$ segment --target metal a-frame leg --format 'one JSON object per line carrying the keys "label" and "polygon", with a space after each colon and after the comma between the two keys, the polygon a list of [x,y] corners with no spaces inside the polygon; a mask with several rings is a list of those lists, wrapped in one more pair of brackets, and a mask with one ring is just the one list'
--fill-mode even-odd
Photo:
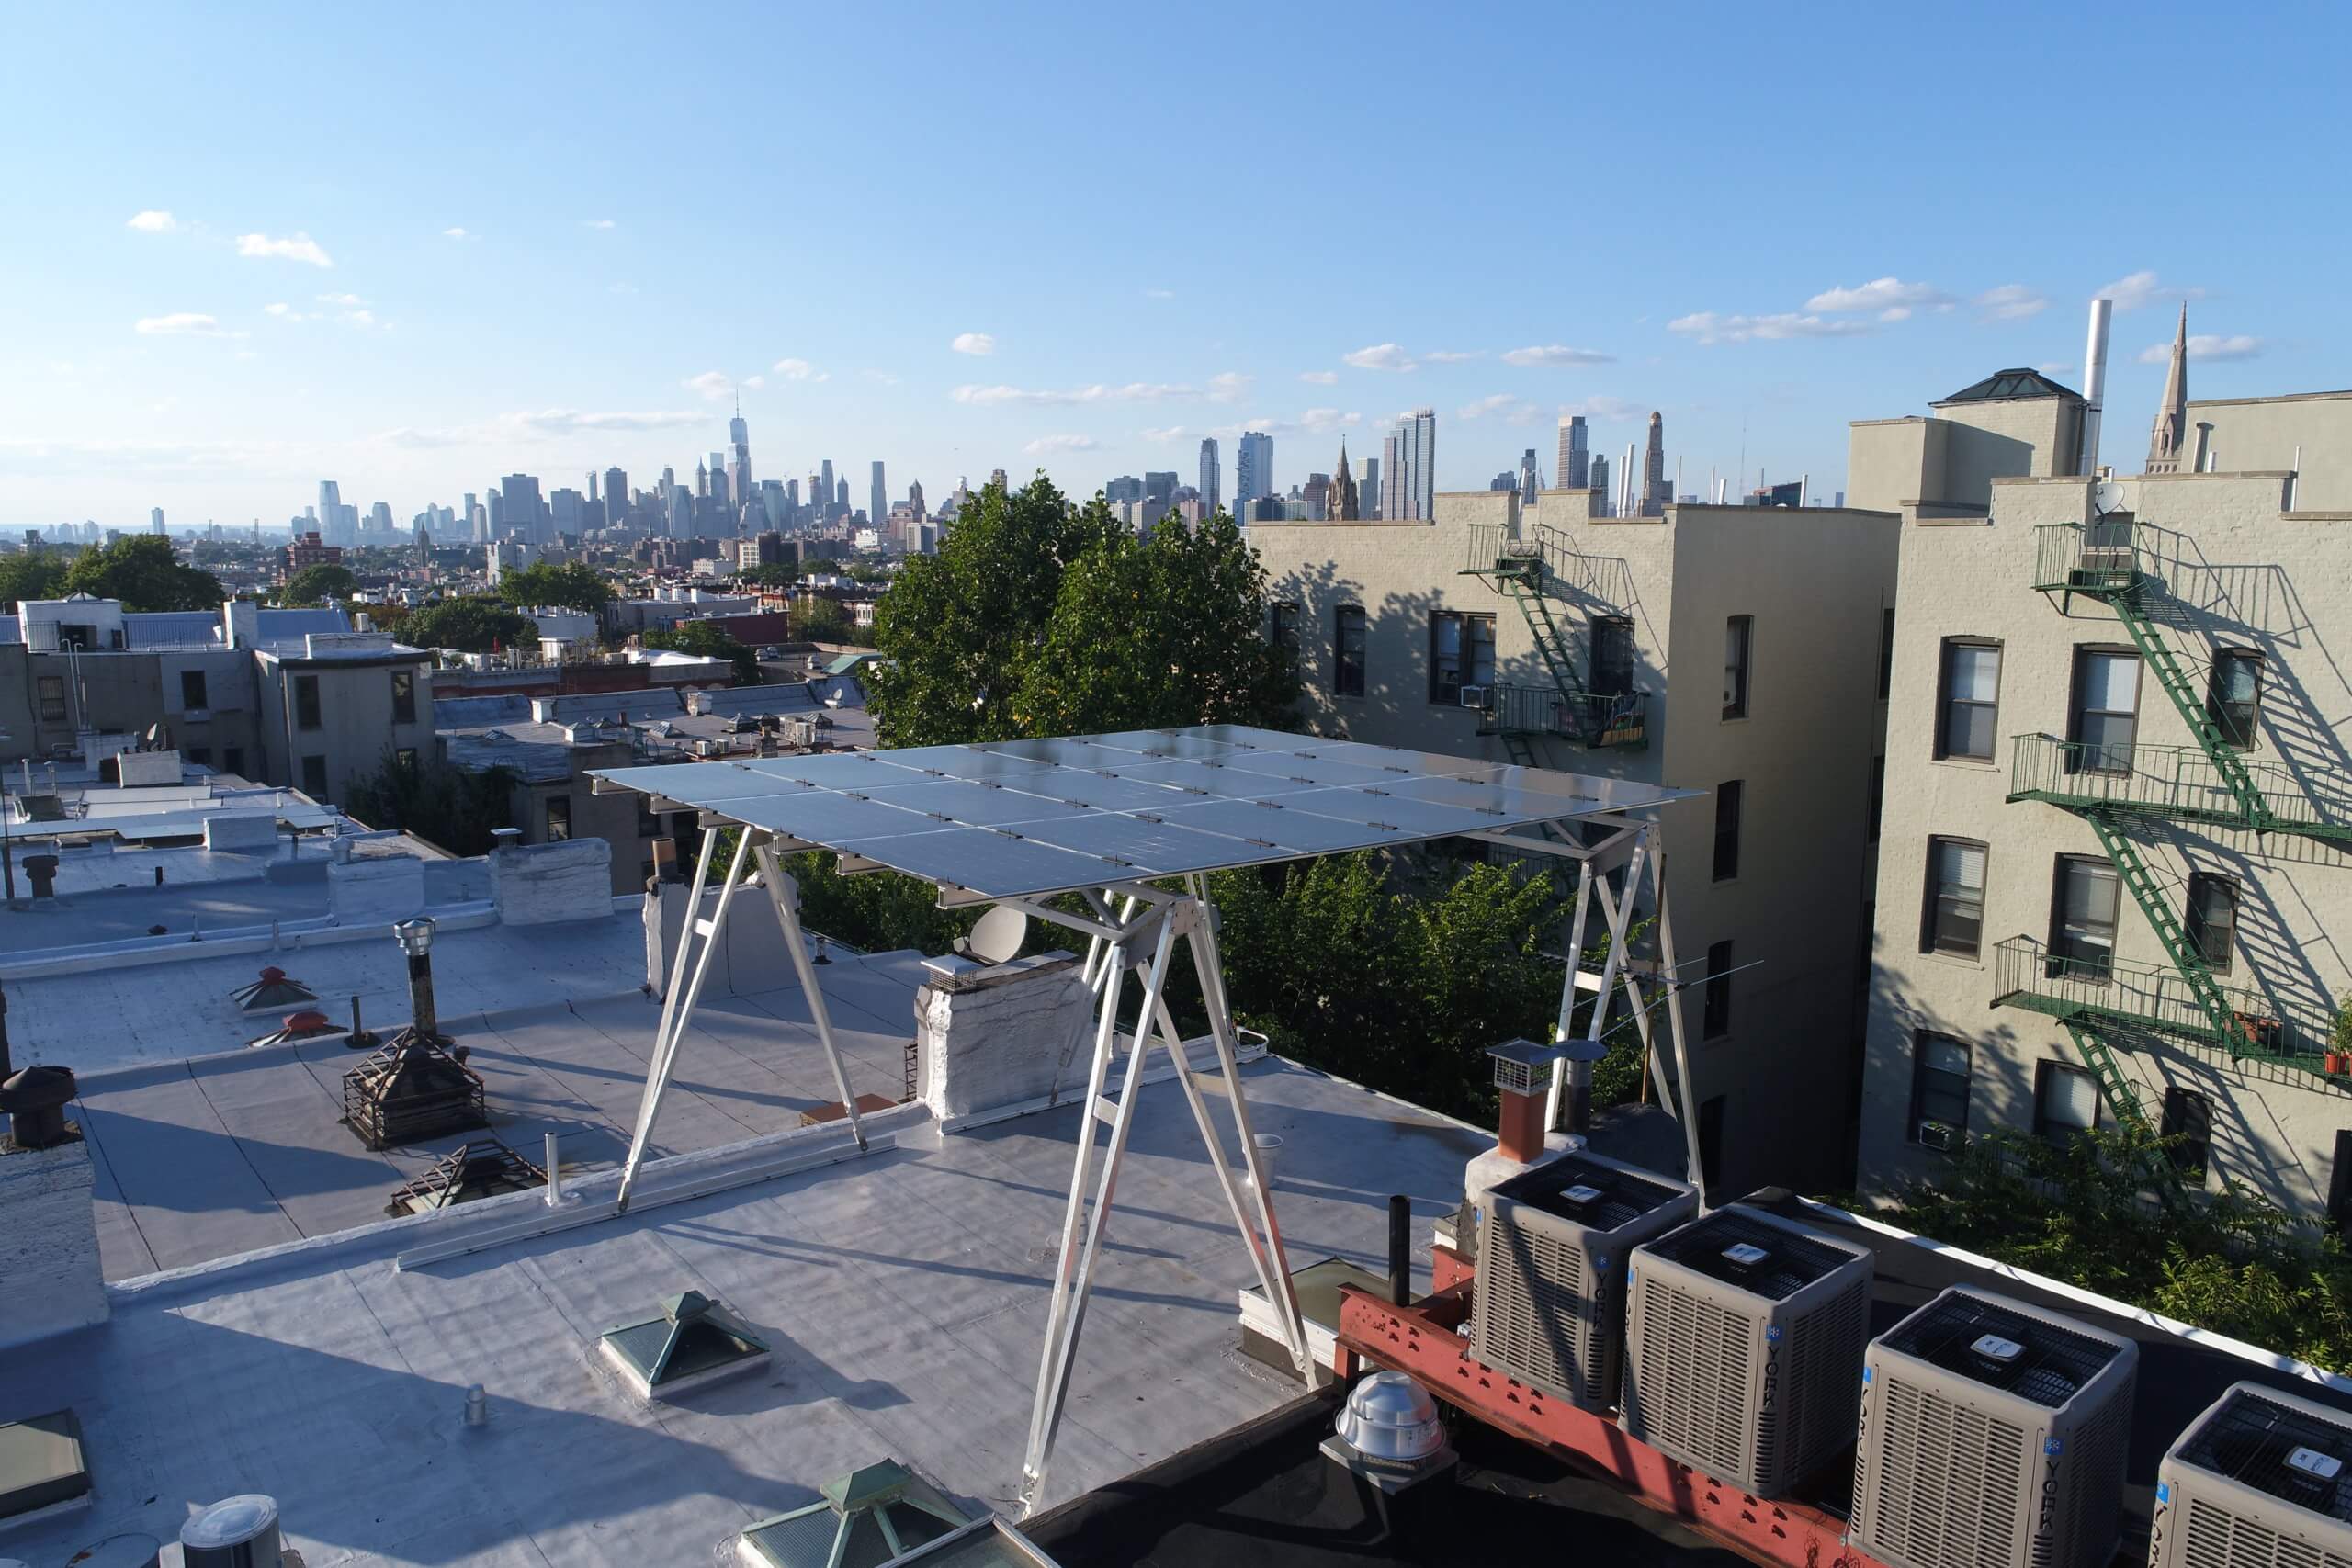
{"label": "metal a-frame leg", "polygon": [[1678,1085],[1680,1090],[1680,1118],[1685,1134],[1688,1179],[1700,1188],[1702,1207],[1707,1207],[1704,1172],[1698,1134],[1699,1100],[1694,1090],[1682,1012],[1681,991],[1668,894],[1667,871],[1660,828],[1653,823],[1645,832],[1653,848],[1651,864],[1660,949],[1661,982],[1666,987],[1666,1003]]}
{"label": "metal a-frame leg", "polygon": [[797,882],[783,871],[772,836],[763,839],[756,851],[763,879],[774,907],[802,990],[808,1002],[819,1040],[838,1090],[854,1140],[861,1152],[868,1147],[852,1090],[831,1024],[828,1007],[814,971],[800,918]]}

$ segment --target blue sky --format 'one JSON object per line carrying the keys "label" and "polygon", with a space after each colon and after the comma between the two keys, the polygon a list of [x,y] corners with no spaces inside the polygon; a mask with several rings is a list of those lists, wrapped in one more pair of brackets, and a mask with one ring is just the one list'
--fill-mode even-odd
{"label": "blue sky", "polygon": [[1549,478],[1557,414],[1588,412],[1596,450],[1620,449],[1656,407],[1693,491],[1713,466],[1842,485],[1848,419],[1907,413],[1999,367],[2038,364],[2077,384],[2087,298],[2120,280],[2107,426],[2109,460],[2136,464],[2163,371],[2139,360],[2190,299],[2193,396],[2345,387],[2344,14],[2319,8],[1791,6],[980,6],[223,8],[126,6],[19,9],[0,75],[0,144],[13,149],[0,249],[0,526],[69,521],[282,524],[334,477],[345,498],[410,514],[520,468],[560,484],[616,461],[640,484],[718,446],[739,386],[760,474],[802,476],[830,457],[863,506],[871,459],[941,495],[959,475],[1042,468],[1074,490],[1150,467],[1192,476],[1200,434],[1271,428],[1283,486],[1418,404],[1439,410],[1440,489],[1476,489],[1534,445]]}

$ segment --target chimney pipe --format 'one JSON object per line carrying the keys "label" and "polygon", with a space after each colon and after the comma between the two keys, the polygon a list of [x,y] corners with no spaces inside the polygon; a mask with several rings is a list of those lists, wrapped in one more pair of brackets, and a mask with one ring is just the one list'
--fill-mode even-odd
{"label": "chimney pipe", "polygon": [[2097,475],[2112,301],[2101,299],[2090,302],[2086,356],[2084,397],[2086,401],[2078,473],[2085,475]]}
{"label": "chimney pipe", "polygon": [[1388,1223],[1388,1285],[1392,1304],[1402,1306],[1410,1304],[1410,1198],[1404,1194],[1392,1194],[1389,1200]]}
{"label": "chimney pipe", "polygon": [[392,929],[407,958],[413,1012],[412,1030],[425,1039],[438,1038],[437,1015],[433,989],[430,953],[436,923],[427,916],[397,923]]}

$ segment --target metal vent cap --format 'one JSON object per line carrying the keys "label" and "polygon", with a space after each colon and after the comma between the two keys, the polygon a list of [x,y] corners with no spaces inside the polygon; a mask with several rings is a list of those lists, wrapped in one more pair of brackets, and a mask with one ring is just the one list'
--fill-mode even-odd
{"label": "metal vent cap", "polygon": [[1443,1449],[1444,1436],[1434,1399],[1415,1379],[1401,1371],[1381,1371],[1363,1378],[1351,1393],[1336,1423],[1336,1434],[1367,1457],[1410,1462],[1428,1458]]}

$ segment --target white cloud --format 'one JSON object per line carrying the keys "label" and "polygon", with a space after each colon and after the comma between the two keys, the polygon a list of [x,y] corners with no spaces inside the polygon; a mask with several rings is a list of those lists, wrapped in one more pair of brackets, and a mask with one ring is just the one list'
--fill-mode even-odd
{"label": "white cloud", "polygon": [[324,268],[332,268],[333,261],[319,244],[304,233],[299,232],[283,238],[275,238],[258,232],[238,236],[236,243],[239,255],[251,258],[292,260]]}
{"label": "white cloud", "polygon": [[1515,394],[1502,393],[1488,396],[1457,410],[1456,417],[1464,421],[1473,421],[1492,415],[1499,415],[1520,422],[1533,418],[1537,412],[1534,406]]}
{"label": "white cloud", "polygon": [[1329,370],[1315,370],[1301,373],[1298,378],[1299,381],[1317,385],[1329,385],[1336,384],[1338,377],[1336,372]]}
{"label": "white cloud", "polygon": [[2070,372],[2077,372],[2082,367],[2064,361],[2046,361],[2037,365],[2036,368],[2043,375],[2052,377],[2068,376]]}
{"label": "white cloud", "polygon": [[161,316],[141,319],[135,322],[135,332],[144,335],[190,335],[221,337],[243,337],[244,333],[223,329],[217,318],[210,314],[192,312],[177,312]]}
{"label": "white cloud", "polygon": [[1116,401],[1150,401],[1197,395],[1193,387],[1136,382],[1115,387],[1101,384],[1066,390],[1025,389],[1005,385],[986,386],[968,384],[956,387],[950,395],[956,401],[975,406],[1023,405],[1029,406],[1068,406]]}
{"label": "white cloud", "polygon": [[1148,288],[1143,291],[1146,298],[1156,300],[1172,299],[1175,296],[1174,291],[1164,288]]}
{"label": "white cloud", "polygon": [[1023,448],[1024,454],[1031,456],[1046,456],[1057,453],[1094,450],[1098,445],[1094,437],[1080,434],[1064,434],[1045,436],[1030,441]]}
{"label": "white cloud", "polygon": [[583,226],[593,230],[608,231],[616,227],[615,220],[608,219],[583,220]]}
{"label": "white cloud", "polygon": [[[2263,339],[2248,335],[2189,334],[2186,344],[2187,356],[2190,361],[2217,362],[2251,359],[2258,356],[2266,346]],[[2142,363],[2163,364],[2169,362],[2171,344],[2152,344],[2137,356]]]}
{"label": "white cloud", "polygon": [[1949,296],[1928,284],[1905,281],[1888,276],[1854,288],[1835,287],[1811,297],[1803,308],[1805,312],[1838,313],[1852,312],[1880,312],[1894,309],[1908,310],[1924,305],[1939,305],[1949,302]]}
{"label": "white cloud", "polygon": [[1598,351],[1555,344],[1516,348],[1500,355],[1504,362],[1518,367],[1551,367],[1597,365],[1613,362],[1613,356]]}
{"label": "white cloud", "polygon": [[1379,371],[1408,371],[1415,368],[1414,362],[1398,344],[1392,342],[1375,344],[1343,355],[1344,363],[1358,368]]}
{"label": "white cloud", "polygon": [[370,327],[376,325],[376,319],[370,310],[362,309],[345,311],[340,319],[346,323],[361,327]]}
{"label": "white cloud", "polygon": [[753,375],[744,379],[740,385],[743,388],[749,389],[758,389],[763,388],[766,385],[765,378],[761,375]]}
{"label": "white cloud", "polygon": [[138,212],[128,221],[127,226],[134,231],[152,233],[164,233],[175,231],[181,226],[170,211],[159,209],[149,209]]}
{"label": "white cloud", "polygon": [[572,434],[665,430],[707,424],[710,415],[701,411],[592,412],[553,408],[503,413],[477,425],[442,428],[405,427],[380,433],[370,439],[379,444],[412,448],[431,448],[467,446],[496,446],[524,441],[547,440]]}
{"label": "white cloud", "polygon": [[1163,427],[1148,427],[1139,433],[1146,441],[1157,445],[1162,445],[1181,440],[1191,434],[1187,427],[1181,425]]}
{"label": "white cloud", "polygon": [[355,308],[364,306],[367,302],[361,298],[352,293],[337,293],[334,294],[322,294],[315,297],[319,303]]}
{"label": "white cloud", "polygon": [[275,302],[264,306],[265,313],[272,316],[295,320],[303,319],[300,314],[292,310],[290,305],[285,302]]}
{"label": "white cloud", "polygon": [[692,376],[681,384],[711,400],[724,400],[732,390],[735,386],[732,378],[716,369]]}
{"label": "white cloud", "polygon": [[2142,269],[2098,288],[2092,297],[2109,299],[2118,311],[2136,310],[2159,300],[2175,301],[2201,298],[2205,292],[2202,288],[2162,285],[2155,271]]}
{"label": "white cloud", "polygon": [[876,384],[887,387],[899,385],[899,378],[890,373],[879,369],[868,368],[861,371],[861,376],[865,379]]}
{"label": "white cloud", "polygon": [[464,241],[474,237],[465,229],[461,227],[446,228],[442,232],[444,237],[458,241]]}
{"label": "white cloud", "polygon": [[775,372],[786,380],[797,381],[822,382],[830,379],[829,374],[822,372],[807,360],[795,357],[786,357],[775,362],[772,367]]}
{"label": "white cloud", "polygon": [[1720,315],[1710,310],[1678,317],[1668,323],[1668,331],[1693,338],[1702,344],[1772,341],[1806,337],[1829,337],[1860,334],[1873,330],[1867,322],[1826,319],[1818,315],[1784,312],[1758,316],[1740,314]]}
{"label": "white cloud", "polygon": [[1878,313],[1877,319],[1880,322],[1888,324],[1898,323],[1910,319],[1913,310],[1908,307],[1897,306],[1884,309]]}
{"label": "white cloud", "polygon": [[1560,416],[1582,416],[1589,420],[1626,422],[1643,420],[1646,412],[1638,404],[1623,399],[1607,396],[1597,396],[1575,401],[1562,403],[1557,408]]}
{"label": "white cloud", "polygon": [[1206,395],[1210,400],[1217,402],[1235,402],[1246,393],[1254,379],[1251,376],[1235,372],[1224,372],[1210,378]]}
{"label": "white cloud", "polygon": [[636,285],[625,281],[614,283],[608,286],[607,292],[618,296],[637,295],[639,291]]}
{"label": "white cloud", "polygon": [[958,334],[952,340],[950,347],[956,352],[967,355],[983,356],[992,355],[996,348],[996,341],[991,333],[967,332]]}
{"label": "white cloud", "polygon": [[1456,363],[1477,359],[1484,356],[1483,351],[1430,351],[1422,356],[1424,361],[1433,363]]}
{"label": "white cloud", "polygon": [[1989,320],[2025,320],[2036,315],[2048,307],[2049,300],[2025,285],[2013,283],[1995,287],[1976,296],[1972,302]]}

